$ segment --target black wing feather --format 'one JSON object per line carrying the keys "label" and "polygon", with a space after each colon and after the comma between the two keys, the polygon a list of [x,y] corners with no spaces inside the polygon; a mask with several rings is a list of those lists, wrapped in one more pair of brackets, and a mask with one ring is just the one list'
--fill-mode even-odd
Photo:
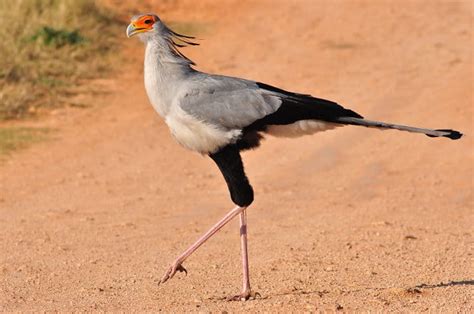
{"label": "black wing feather", "polygon": [[291,124],[300,120],[307,120],[312,119],[337,123],[338,118],[345,117],[363,118],[361,115],[351,110],[347,109],[336,103],[328,100],[314,97],[310,95],[290,92],[262,83],[257,83],[258,87],[281,95],[282,104],[277,111],[258,120],[246,127],[246,130],[264,131],[267,125],[284,125]]}

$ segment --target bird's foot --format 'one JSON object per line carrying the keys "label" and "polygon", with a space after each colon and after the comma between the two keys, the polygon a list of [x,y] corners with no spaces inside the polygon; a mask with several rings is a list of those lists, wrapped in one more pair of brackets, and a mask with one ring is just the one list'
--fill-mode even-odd
{"label": "bird's foot", "polygon": [[181,272],[185,272],[186,276],[187,274],[187,270],[182,266],[180,261],[175,261],[168,269],[163,276],[159,282],[158,285],[164,283],[173,277],[177,271]]}
{"label": "bird's foot", "polygon": [[227,297],[226,300],[229,301],[243,301],[254,300],[261,297],[260,293],[256,292],[254,292],[249,289],[245,291],[240,294],[232,296]]}

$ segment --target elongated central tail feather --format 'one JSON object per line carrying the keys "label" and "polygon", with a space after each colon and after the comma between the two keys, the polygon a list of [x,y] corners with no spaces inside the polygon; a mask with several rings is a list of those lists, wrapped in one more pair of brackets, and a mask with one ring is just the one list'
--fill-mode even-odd
{"label": "elongated central tail feather", "polygon": [[356,125],[374,128],[385,129],[393,129],[410,132],[417,133],[421,133],[426,135],[430,137],[446,137],[455,140],[460,138],[464,135],[458,131],[449,129],[429,129],[413,127],[408,126],[369,120],[359,118],[349,117],[340,117],[336,119],[337,122],[345,124]]}

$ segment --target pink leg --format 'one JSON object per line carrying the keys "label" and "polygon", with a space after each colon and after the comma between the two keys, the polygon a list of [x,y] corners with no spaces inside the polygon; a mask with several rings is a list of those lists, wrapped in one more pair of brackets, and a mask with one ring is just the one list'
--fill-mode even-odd
{"label": "pink leg", "polygon": [[243,284],[242,293],[250,293],[249,265],[248,261],[247,238],[247,223],[246,210],[244,209],[240,214],[240,230],[241,246],[241,250],[243,270]]}
{"label": "pink leg", "polygon": [[[159,284],[163,283],[170,279],[175,275],[176,271],[182,271],[186,272],[185,268],[181,265],[187,257],[188,257],[195,251],[211,237],[216,233],[225,225],[237,215],[244,211],[247,208],[238,206],[233,209],[227,214],[216,224],[200,238],[184,252],[175,260],[169,268],[161,279]],[[248,270],[247,275],[248,277]]]}
{"label": "pink leg", "polygon": [[228,300],[236,300],[238,301],[243,300],[254,299],[261,294],[257,293],[253,293],[250,288],[249,267],[248,259],[247,238],[247,225],[246,208],[240,214],[240,229],[241,247],[241,251],[243,271],[243,284],[242,293],[238,295],[234,296],[228,298]]}

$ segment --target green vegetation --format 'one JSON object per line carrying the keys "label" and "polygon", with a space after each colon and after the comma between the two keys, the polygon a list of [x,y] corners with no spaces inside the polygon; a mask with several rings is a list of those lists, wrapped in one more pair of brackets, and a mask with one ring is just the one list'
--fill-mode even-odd
{"label": "green vegetation", "polygon": [[28,147],[31,144],[46,140],[50,134],[52,130],[45,128],[36,128],[14,127],[4,127],[0,129],[0,158],[5,155],[11,153],[12,151]]}
{"label": "green vegetation", "polygon": [[47,26],[44,26],[33,36],[31,38],[34,42],[39,40],[46,46],[53,46],[57,48],[62,47],[66,45],[76,45],[84,41],[84,38],[80,35],[78,30],[72,31],[63,30],[59,29],[55,29]]}
{"label": "green vegetation", "polygon": [[111,56],[115,46],[114,32],[118,30],[119,25],[105,9],[98,6],[94,0],[0,0],[0,20],[3,24],[0,28],[0,120],[4,119],[19,118],[37,111],[38,108],[55,107],[67,104],[67,96],[74,94],[74,90],[80,82],[101,75],[110,68]]}

